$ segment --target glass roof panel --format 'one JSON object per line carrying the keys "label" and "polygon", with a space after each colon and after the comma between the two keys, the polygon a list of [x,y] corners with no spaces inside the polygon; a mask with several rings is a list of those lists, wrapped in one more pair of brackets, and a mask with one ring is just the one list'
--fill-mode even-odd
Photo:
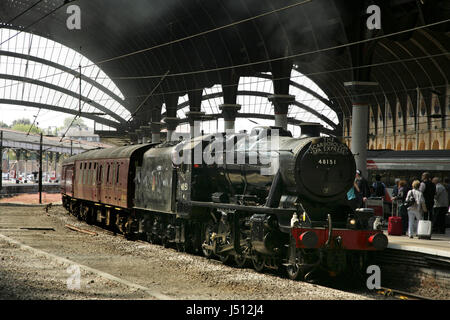
{"label": "glass roof panel", "polygon": [[[253,94],[239,94],[237,97],[237,103],[241,105],[240,113],[253,114],[274,115],[274,108],[271,102],[267,98],[267,96],[273,94],[273,83],[271,79],[267,79],[256,77],[241,77],[238,88],[239,91],[249,91]],[[338,123],[337,115],[330,107],[316,97],[303,90],[291,85],[289,93],[295,96],[296,100],[314,110],[318,113],[326,117],[336,124]],[[307,122],[320,122],[324,127],[332,129],[330,125],[312,113],[295,105],[290,105],[288,113],[288,117]],[[308,88],[326,100],[329,98],[326,95],[312,80],[295,70],[292,69],[291,80]],[[206,99],[202,101],[202,110],[208,114],[220,114],[219,105],[223,103],[223,97]],[[236,128],[239,132],[239,127],[245,127],[241,125],[245,123],[251,126],[258,125],[272,125],[274,120],[268,120],[256,118],[236,118]],[[212,87],[204,89],[203,95],[219,93],[223,90],[219,84]],[[185,113],[189,111],[189,105],[177,111],[177,116],[182,119],[186,117]],[[215,127],[211,124],[207,125],[205,124],[206,128],[218,128],[223,131],[223,118],[219,120]],[[300,127],[289,124],[290,131],[296,136],[300,135]],[[180,97],[179,104],[188,101],[187,95]],[[185,125],[180,125],[179,128],[183,127]],[[205,121],[205,123],[209,123],[211,121]]]}
{"label": "glass roof panel", "polygon": [[[52,40],[26,32],[22,32],[2,27],[0,31],[0,50],[27,55],[38,58],[44,59],[71,69],[78,73],[80,64],[82,74],[101,85],[107,88],[123,100],[124,96],[110,78],[97,66],[91,61],[74,50]],[[80,89],[79,78],[58,68],[53,67],[24,58],[19,58],[2,55],[0,59],[0,74],[29,78],[72,91],[78,96]],[[20,105],[20,100],[49,104],[74,110],[78,108],[79,101],[73,97],[56,90],[22,81],[0,79],[0,98],[18,100],[17,105]],[[124,119],[129,119],[130,113],[123,105],[121,101],[117,101],[100,89],[83,80],[81,84],[81,92],[84,97],[109,109]],[[83,103],[83,111],[90,112],[103,112],[89,103]],[[111,115],[104,118],[112,119]],[[40,116],[47,113],[41,112]]]}

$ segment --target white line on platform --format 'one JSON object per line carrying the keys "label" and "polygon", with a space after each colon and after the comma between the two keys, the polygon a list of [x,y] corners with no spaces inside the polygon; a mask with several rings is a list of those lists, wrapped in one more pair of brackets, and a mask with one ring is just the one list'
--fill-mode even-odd
{"label": "white line on platform", "polygon": [[[0,207],[40,207],[45,208],[48,204],[49,203],[43,204],[31,204],[16,202],[18,203],[12,202],[9,202],[5,203],[0,203]],[[52,203],[52,207],[58,206],[62,206],[62,203]]]}
{"label": "white line on platform", "polygon": [[416,252],[433,255],[443,257],[450,258],[450,252],[442,250],[423,247],[415,246],[412,244],[403,244],[389,243],[388,248],[393,249]]}
{"label": "white line on platform", "polygon": [[89,272],[91,272],[109,280],[117,282],[135,289],[141,290],[153,297],[160,300],[173,300],[174,298],[163,294],[151,289],[131,282],[117,277],[99,270],[80,264],[74,261],[69,260],[44,251],[42,250],[31,247],[11,238],[4,235],[0,233],[0,238],[10,243],[18,246],[24,250],[28,250],[55,260],[61,263],[72,265],[77,265],[81,268]]}

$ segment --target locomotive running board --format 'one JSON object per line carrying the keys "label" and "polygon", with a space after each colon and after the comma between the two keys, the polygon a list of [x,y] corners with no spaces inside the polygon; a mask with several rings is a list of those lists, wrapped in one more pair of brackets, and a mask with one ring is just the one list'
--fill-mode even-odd
{"label": "locomotive running board", "polygon": [[187,201],[183,203],[195,207],[202,207],[220,209],[235,210],[252,212],[256,213],[277,214],[291,214],[297,211],[294,209],[287,209],[273,208],[258,206],[248,206],[233,204],[219,203],[211,202],[191,201]]}

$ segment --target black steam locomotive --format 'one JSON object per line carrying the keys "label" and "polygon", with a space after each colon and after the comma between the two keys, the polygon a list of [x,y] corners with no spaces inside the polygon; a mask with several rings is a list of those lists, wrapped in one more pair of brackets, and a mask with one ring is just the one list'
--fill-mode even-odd
{"label": "black steam locomotive", "polygon": [[186,140],[91,151],[69,158],[64,162],[62,188],[64,207],[81,219],[121,231],[129,238],[139,238],[168,246],[173,244],[181,251],[200,251],[207,257],[217,256],[225,264],[231,257],[240,268],[250,260],[256,270],[284,267],[291,279],[307,277],[315,270],[322,269],[335,274],[350,270],[360,269],[364,266],[368,251],[385,249],[388,240],[379,229],[373,229],[373,214],[368,210],[352,210],[346,196],[353,183],[356,168],[352,153],[345,144],[333,137],[320,137],[318,123],[302,125],[302,136],[294,139],[289,132],[277,127],[256,127],[249,133],[208,135]]}

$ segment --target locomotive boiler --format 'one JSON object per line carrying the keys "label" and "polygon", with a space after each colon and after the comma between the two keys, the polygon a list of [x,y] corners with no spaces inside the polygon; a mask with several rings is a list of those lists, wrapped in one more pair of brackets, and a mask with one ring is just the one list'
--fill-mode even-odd
{"label": "locomotive boiler", "polygon": [[[124,156],[121,160],[103,159],[106,151],[90,151],[67,160],[63,171],[72,176],[63,176],[63,203],[71,212],[80,217],[120,231],[130,238],[142,238],[154,243],[161,243],[166,246],[175,245],[178,250],[203,253],[207,257],[217,256],[224,263],[232,259],[240,268],[250,261],[258,272],[266,268],[285,268],[290,278],[307,278],[316,270],[324,270],[334,274],[362,268],[366,261],[368,251],[385,249],[388,240],[380,230],[373,230],[370,210],[352,210],[345,196],[353,184],[356,167],[352,153],[345,144],[333,137],[321,137],[319,124],[307,123],[302,125],[302,136],[293,139],[290,132],[277,127],[256,127],[249,133],[206,135],[192,139],[129,147],[110,153]],[[115,179],[118,183],[120,174],[127,178],[125,191],[128,205],[113,204],[110,199],[86,199],[86,191],[78,193],[72,190],[82,190]],[[84,178],[85,172],[76,172],[92,166],[96,182]],[[66,192],[64,186],[67,181],[78,186],[71,186],[71,193]],[[125,172],[120,173],[114,162],[121,163]]]}

